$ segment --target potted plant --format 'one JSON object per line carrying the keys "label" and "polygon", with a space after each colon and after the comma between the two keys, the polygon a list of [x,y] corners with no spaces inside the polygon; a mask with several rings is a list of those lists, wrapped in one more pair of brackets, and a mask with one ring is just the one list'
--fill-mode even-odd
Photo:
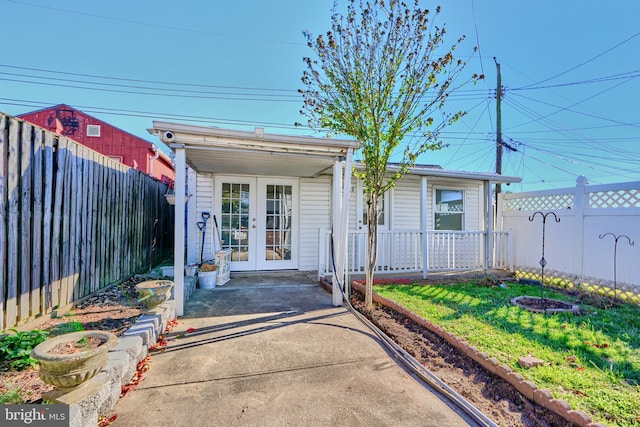
{"label": "potted plant", "polygon": [[138,293],[138,301],[140,302],[148,309],[154,308],[170,298],[171,290],[175,284],[170,280],[149,280],[137,284],[135,288]]}
{"label": "potted plant", "polygon": [[103,369],[107,362],[108,351],[116,345],[118,340],[116,335],[108,331],[92,330],[87,330],[60,335],[46,340],[35,347],[32,352],[32,357],[39,362],[39,376],[45,382],[63,390],[72,389],[82,384],[93,377]]}

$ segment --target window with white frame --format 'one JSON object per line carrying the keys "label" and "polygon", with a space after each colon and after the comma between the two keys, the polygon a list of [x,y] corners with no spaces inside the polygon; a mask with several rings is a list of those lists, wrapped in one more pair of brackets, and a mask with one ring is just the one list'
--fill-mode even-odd
{"label": "window with white frame", "polygon": [[463,230],[464,220],[464,194],[463,190],[447,189],[436,189],[435,192],[434,226],[435,230]]}

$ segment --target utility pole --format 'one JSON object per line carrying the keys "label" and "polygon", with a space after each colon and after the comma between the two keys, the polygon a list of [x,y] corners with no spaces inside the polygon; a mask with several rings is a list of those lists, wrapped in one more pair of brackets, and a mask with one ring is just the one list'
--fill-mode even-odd
{"label": "utility pole", "polygon": [[[502,94],[501,73],[500,66],[495,57],[493,58],[497,68],[497,78],[496,101],[496,112],[497,116],[496,121],[496,174],[502,174],[502,152],[503,150],[501,120],[501,102]],[[501,192],[501,185],[499,182],[496,186],[496,195]]]}

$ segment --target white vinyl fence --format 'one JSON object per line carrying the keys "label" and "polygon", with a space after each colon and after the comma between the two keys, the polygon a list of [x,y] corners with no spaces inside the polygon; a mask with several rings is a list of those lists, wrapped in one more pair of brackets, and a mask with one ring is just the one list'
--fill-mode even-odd
{"label": "white vinyl fence", "polygon": [[[608,292],[614,288],[614,248],[617,252],[616,273],[617,290],[640,295],[640,270],[637,265],[640,260],[640,182],[588,186],[586,178],[578,177],[576,187],[552,190],[500,195],[498,211],[498,229],[513,230],[513,256],[516,273],[535,278],[541,271],[543,228],[543,214],[548,214],[544,223],[545,229],[544,238],[545,278],[563,279],[569,287],[587,286],[595,290],[603,289]],[[554,213],[560,221],[556,222]]]}

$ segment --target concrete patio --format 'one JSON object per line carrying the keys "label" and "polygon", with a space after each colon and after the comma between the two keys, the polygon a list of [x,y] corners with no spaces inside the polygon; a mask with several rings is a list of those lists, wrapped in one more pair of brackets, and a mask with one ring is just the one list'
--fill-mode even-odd
{"label": "concrete patio", "polygon": [[164,351],[153,353],[149,370],[137,388],[119,400],[115,408],[117,416],[114,426],[280,426],[284,425],[369,426],[405,425],[446,427],[471,424],[396,364],[371,332],[344,307],[333,307],[331,295],[321,289],[313,275],[296,272],[276,273],[234,273],[231,282],[211,290],[197,289],[185,305],[185,315],[167,336],[169,343]]}

